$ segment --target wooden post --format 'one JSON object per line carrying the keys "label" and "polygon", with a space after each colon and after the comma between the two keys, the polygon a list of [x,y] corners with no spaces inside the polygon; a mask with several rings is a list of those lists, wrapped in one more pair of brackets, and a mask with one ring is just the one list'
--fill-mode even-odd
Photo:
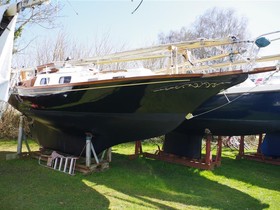
{"label": "wooden post", "polygon": [[135,150],[134,154],[130,155],[129,156],[130,159],[134,159],[140,157],[138,156],[143,154],[142,145],[141,141],[135,141]]}
{"label": "wooden post", "polygon": [[210,165],[212,162],[212,155],[211,146],[212,134],[210,133],[208,133],[206,139],[206,154],[205,161],[207,165]]}
{"label": "wooden post", "polygon": [[219,166],[221,161],[222,147],[222,137],[220,136],[218,136],[217,148],[216,161],[218,164]]}
{"label": "wooden post", "polygon": [[239,149],[239,157],[243,157],[244,155],[244,136],[241,136],[240,140]]}
{"label": "wooden post", "polygon": [[135,144],[135,155],[139,155],[143,153],[142,146],[142,145],[141,141],[136,141]]}

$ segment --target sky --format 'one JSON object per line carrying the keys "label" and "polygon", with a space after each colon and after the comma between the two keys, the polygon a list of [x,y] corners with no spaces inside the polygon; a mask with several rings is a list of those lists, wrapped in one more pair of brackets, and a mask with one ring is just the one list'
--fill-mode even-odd
{"label": "sky", "polygon": [[[183,27],[187,27],[194,22],[197,17],[203,14],[206,10],[214,7],[235,9],[238,15],[247,17],[249,22],[248,27],[252,37],[256,37],[262,34],[274,31],[280,31],[280,1],[271,1],[267,0],[259,1],[254,1],[250,0],[246,1],[236,0],[232,1],[226,0],[221,1],[215,0],[160,0],[144,0],[142,4],[134,14],[131,14],[141,1],[139,0],[98,0],[82,0],[78,1],[74,0],[52,0],[50,4],[56,4],[58,1],[64,5],[63,9],[59,15],[58,21],[61,22],[61,28],[52,31],[38,27],[30,27],[23,35],[23,39],[30,40],[35,38],[40,39],[55,36],[61,30],[74,40],[84,43],[88,43],[95,37],[101,37],[105,34],[110,34],[110,39],[113,45],[124,44],[130,49],[139,48],[150,45],[156,42],[159,32],[167,33],[171,30],[178,30]],[[270,52],[280,53],[280,41],[278,41],[276,46]]]}

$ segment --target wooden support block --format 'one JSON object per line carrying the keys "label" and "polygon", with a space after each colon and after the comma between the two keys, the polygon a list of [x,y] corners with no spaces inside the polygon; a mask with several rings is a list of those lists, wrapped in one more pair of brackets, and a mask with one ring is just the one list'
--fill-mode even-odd
{"label": "wooden support block", "polygon": [[253,154],[245,154],[243,157],[247,159],[256,161],[264,163],[270,163],[268,164],[279,165],[280,167],[280,158],[276,158],[266,157],[261,154],[257,153]]}
{"label": "wooden support block", "polygon": [[159,154],[143,153],[143,156],[149,158],[155,159],[167,162],[172,163],[178,164],[191,167],[197,168],[205,170],[213,170],[215,165],[214,163],[208,164],[199,160],[192,159],[184,157],[184,158],[171,154],[160,152]]}
{"label": "wooden support block", "polygon": [[142,145],[141,141],[135,141],[135,153],[129,156],[130,159],[134,159],[139,157],[139,156],[143,154]]}
{"label": "wooden support block", "polygon": [[221,165],[221,161],[222,147],[222,137],[220,136],[218,136],[217,149],[216,154],[216,158],[215,160],[216,166],[220,166]]}
{"label": "wooden support block", "polygon": [[217,152],[216,159],[213,161],[212,153],[211,148],[212,135],[209,131],[209,133],[207,133],[206,146],[206,154],[204,158],[198,158],[196,159],[178,155],[173,154],[162,151],[159,147],[158,149],[154,154],[143,152],[142,148],[141,141],[136,141],[135,144],[135,152],[134,154],[129,156],[130,159],[136,158],[140,156],[138,155],[142,155],[144,156],[142,157],[155,159],[168,162],[196,168],[207,170],[213,170],[215,166],[220,166],[221,164],[222,139],[223,138],[219,137],[217,148]]}

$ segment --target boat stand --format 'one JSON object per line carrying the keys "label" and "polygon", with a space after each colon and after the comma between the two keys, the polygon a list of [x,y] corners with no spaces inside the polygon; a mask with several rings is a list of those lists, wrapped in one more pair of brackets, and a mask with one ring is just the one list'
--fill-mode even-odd
{"label": "boat stand", "polygon": [[[23,114],[22,116],[21,114],[19,122],[18,136],[18,140],[16,157],[13,158],[27,156],[37,157],[39,160],[39,164],[42,165],[41,160],[45,160],[47,163],[45,166],[49,167],[62,172],[67,173],[71,175],[74,175],[75,165],[78,158],[74,157],[66,157],[57,153],[54,150],[51,155],[51,156],[41,154],[39,155],[37,154],[41,152],[32,152],[30,148],[23,128],[24,126]],[[28,152],[22,152],[22,144],[24,140]],[[12,159],[11,156],[10,159]]]}
{"label": "boat stand", "polygon": [[[67,154],[60,154],[55,151],[51,151],[51,154],[45,154],[43,150],[39,151],[32,152],[27,141],[23,128],[23,116],[20,116],[19,130],[18,139],[17,149],[17,153],[13,154],[7,154],[6,157],[7,160],[14,159],[24,156],[31,156],[39,160],[39,164],[44,166],[70,175],[74,175],[75,170],[85,174],[88,174],[94,172],[103,170],[109,168],[109,162],[111,162],[111,148],[106,150],[102,153],[100,158],[98,158],[93,145],[91,141],[93,136],[89,133],[86,133],[86,143],[84,148],[86,149],[86,158],[79,157],[75,157]],[[28,152],[22,152],[22,145],[23,141],[25,142]],[[93,154],[95,160],[92,160],[91,153]],[[84,152],[82,150],[81,154]]]}
{"label": "boat stand", "polygon": [[144,155],[143,154],[142,144],[141,141],[135,141],[135,153],[131,155],[129,155],[129,158],[132,159],[138,158],[140,155]]}
{"label": "boat stand", "polygon": [[[24,125],[23,115],[21,115],[19,119],[18,137],[17,147],[17,151],[16,153],[6,154],[6,160],[9,160],[16,159],[22,156],[27,156],[31,154],[32,153],[30,148],[25,134],[23,129]],[[23,142],[24,142],[28,152],[22,152]]]}
{"label": "boat stand", "polygon": [[[110,163],[112,159],[111,152],[111,148],[107,148],[109,149],[103,151],[100,158],[98,156],[96,153],[93,145],[92,142],[93,135],[90,133],[86,133],[86,146],[85,144],[86,151],[85,164],[81,164],[85,162],[83,161],[81,161],[81,163],[76,165],[76,167],[77,171],[81,172],[84,174],[89,174],[93,172],[96,172],[105,170],[109,168],[109,163]],[[92,160],[92,158],[91,154],[93,154],[94,160]]]}
{"label": "boat stand", "polygon": [[130,154],[130,159],[133,159],[137,157],[142,156],[146,158],[150,158],[165,161],[171,163],[173,163],[191,167],[200,169],[209,170],[213,170],[215,166],[216,167],[219,167],[221,164],[222,142],[222,138],[218,137],[217,145],[216,156],[217,157],[213,158],[212,153],[211,143],[212,139],[212,134],[208,134],[206,137],[206,152],[204,156],[198,159],[190,158],[173,154],[167,153],[160,149],[159,145],[157,151],[153,154],[151,153],[143,152],[142,147],[141,141],[136,141],[135,144],[135,154],[131,155]]}
{"label": "boat stand", "polygon": [[31,154],[31,150],[28,143],[26,136],[24,132],[24,128],[23,130],[24,125],[23,114],[22,116],[21,114],[19,123],[18,136],[17,152],[17,155],[21,155],[22,153],[22,143],[24,140],[27,149],[29,154],[30,152]]}
{"label": "boat stand", "polygon": [[240,140],[239,149],[239,153],[236,157],[236,159],[247,159],[256,161],[260,162],[267,163],[275,165],[280,165],[280,158],[275,158],[264,156],[261,150],[261,145],[263,141],[263,134],[259,134],[259,138],[257,150],[255,153],[247,153],[247,155],[244,151],[244,136],[241,136]]}
{"label": "boat stand", "polygon": [[[75,170],[84,174],[89,174],[95,172],[102,171],[109,168],[109,162],[111,162],[111,148],[104,150],[99,159],[95,151],[94,147],[91,141],[93,137],[91,133],[86,133],[86,144],[79,157],[70,156],[66,154],[60,154],[55,151],[52,151],[51,155],[45,155],[41,153],[37,153],[37,157],[39,160],[39,164],[52,169],[71,175],[75,175]],[[81,156],[85,149],[86,151],[85,158]],[[47,163],[42,163],[43,160]],[[93,159],[91,158],[93,153]]]}

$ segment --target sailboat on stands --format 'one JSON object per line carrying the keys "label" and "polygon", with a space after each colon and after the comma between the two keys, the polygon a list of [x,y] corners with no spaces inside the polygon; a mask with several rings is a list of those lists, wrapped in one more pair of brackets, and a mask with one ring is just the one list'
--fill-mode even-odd
{"label": "sailboat on stands", "polygon": [[[115,53],[109,55],[77,60],[69,60],[38,66],[36,76],[28,80],[19,82],[13,89],[9,102],[14,107],[33,121],[33,133],[43,148],[55,150],[69,154],[80,155],[85,147],[85,135],[93,135],[92,144],[97,154],[112,146],[125,142],[145,139],[166,134],[174,129],[190,116],[193,111],[205,101],[221,91],[246,80],[248,76],[248,69],[237,68],[230,71],[221,71],[222,67],[216,69],[209,67],[212,72],[198,71],[194,73],[188,71],[188,65],[195,65],[190,62],[190,51],[195,49],[239,45],[249,41],[240,41],[233,36],[222,40],[210,40],[204,39],[161,45]],[[156,69],[148,69],[143,67],[143,61],[157,61],[162,65],[156,65]],[[224,53],[224,49],[222,54],[214,58],[218,59],[232,57],[244,52]],[[126,68],[117,68],[112,65],[126,63]],[[131,68],[132,67],[140,64],[138,68]],[[206,56],[203,61],[210,59]]]}

